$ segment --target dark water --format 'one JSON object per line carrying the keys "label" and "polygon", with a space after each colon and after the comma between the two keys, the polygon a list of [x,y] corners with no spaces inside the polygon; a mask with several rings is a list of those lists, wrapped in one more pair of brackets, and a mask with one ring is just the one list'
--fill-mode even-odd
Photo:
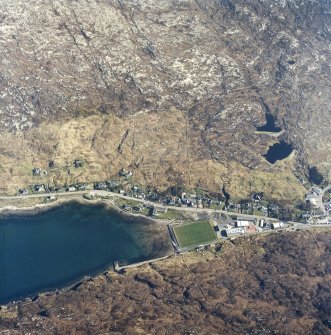
{"label": "dark water", "polygon": [[279,143],[275,143],[274,145],[270,146],[267,152],[264,156],[267,160],[269,162],[273,164],[278,160],[281,160],[289,156],[293,150],[293,146],[289,144],[284,141],[280,141]]}
{"label": "dark water", "polygon": [[273,115],[268,113],[265,114],[266,119],[266,123],[265,125],[260,127],[256,127],[257,132],[258,131],[275,132],[280,132],[281,130],[281,128],[276,126],[275,123],[275,119]]}
{"label": "dark water", "polygon": [[310,166],[308,167],[309,177],[309,181],[317,185],[321,185],[324,180],[324,178],[323,176],[318,170],[315,166]]}
{"label": "dark water", "polygon": [[[85,275],[93,274],[105,268],[116,260],[121,260],[131,263],[159,256],[162,251],[162,246],[158,245],[158,237],[153,235],[153,242],[151,246],[151,227],[156,225],[145,220],[125,217],[100,205],[83,205],[72,203],[34,216],[18,217],[0,217],[0,304],[19,298],[34,295],[42,290],[63,287],[81,278]],[[161,240],[161,244],[165,242]]]}

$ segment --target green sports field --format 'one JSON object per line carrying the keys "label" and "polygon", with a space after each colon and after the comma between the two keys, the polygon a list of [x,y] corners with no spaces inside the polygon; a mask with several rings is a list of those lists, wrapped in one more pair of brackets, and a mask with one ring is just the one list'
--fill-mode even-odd
{"label": "green sports field", "polygon": [[187,223],[180,225],[174,226],[173,229],[180,247],[186,247],[198,245],[207,243],[212,241],[216,239],[216,236],[212,227],[208,221],[199,221],[197,222]]}

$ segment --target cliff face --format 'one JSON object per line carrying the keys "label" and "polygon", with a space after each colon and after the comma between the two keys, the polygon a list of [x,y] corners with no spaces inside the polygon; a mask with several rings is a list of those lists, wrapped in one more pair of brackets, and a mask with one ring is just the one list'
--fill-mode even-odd
{"label": "cliff face", "polygon": [[[2,182],[4,190],[17,187],[26,182],[32,182],[30,169],[36,164],[46,167],[50,159],[54,160],[59,168],[57,175],[52,175],[47,181],[51,183],[88,179],[99,179],[113,175],[123,166],[131,166],[139,181],[166,187],[179,180],[191,186],[198,185],[216,190],[223,182],[229,182],[232,193],[241,194],[237,186],[252,184],[258,188],[269,180],[281,190],[277,196],[288,194],[293,187],[298,195],[303,191],[293,175],[295,168],[316,165],[326,174],[330,173],[331,160],[330,151],[330,58],[329,1],[227,1],[169,1],[40,1],[1,1],[0,24],[0,89],[0,128],[3,132],[0,139],[0,162],[4,176]],[[265,124],[265,112],[273,115],[278,126],[285,130],[283,137],[297,149],[297,156],[289,163],[272,166],[261,156],[277,138],[255,134],[256,127]],[[66,176],[67,165],[78,156],[87,160],[86,171],[77,176]],[[210,169],[209,178],[203,178],[201,165]],[[289,188],[276,181],[285,175]],[[18,146],[29,148],[20,154]]]}
{"label": "cliff face", "polygon": [[176,256],[164,261],[129,270],[124,274],[108,273],[76,286],[70,291],[40,296],[37,300],[17,304],[4,311],[0,311],[0,330],[7,334],[78,334],[167,334],[171,335],[188,334],[241,334],[262,335],[267,334],[324,335],[331,334],[331,299],[330,263],[331,234],[326,232],[312,233],[307,231],[273,235],[268,237],[236,240],[234,245],[229,242],[223,246],[221,252],[213,250]]}

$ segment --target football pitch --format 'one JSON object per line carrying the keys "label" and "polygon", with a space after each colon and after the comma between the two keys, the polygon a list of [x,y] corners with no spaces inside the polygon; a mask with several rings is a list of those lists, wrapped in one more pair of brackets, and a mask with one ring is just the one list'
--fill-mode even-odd
{"label": "football pitch", "polygon": [[197,221],[199,222],[186,223],[179,225],[173,227],[173,229],[180,247],[186,247],[198,245],[207,243],[212,241],[216,239],[215,233],[212,227],[208,221]]}

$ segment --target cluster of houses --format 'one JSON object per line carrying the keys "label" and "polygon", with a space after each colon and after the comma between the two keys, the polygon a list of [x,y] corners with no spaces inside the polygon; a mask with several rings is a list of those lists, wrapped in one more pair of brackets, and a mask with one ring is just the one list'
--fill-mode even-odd
{"label": "cluster of houses", "polygon": [[[143,188],[136,185],[132,186],[132,171],[123,168],[118,172],[119,180],[111,180],[94,183],[93,186],[85,184],[75,184],[64,187],[56,188],[41,184],[34,185],[30,188],[23,188],[19,190],[19,194],[26,195],[30,192],[35,193],[54,192],[72,192],[90,189],[111,191],[124,195],[140,199],[144,199],[161,203],[166,206],[201,208],[208,208],[223,209],[243,215],[248,214],[255,214],[260,211],[259,215],[277,218],[281,216],[280,208],[278,204],[265,201],[263,192],[255,192],[250,195],[250,198],[242,200],[238,203],[228,203],[223,194],[209,194],[206,196],[184,192],[178,195],[171,195],[168,193],[162,194],[151,188]],[[315,187],[306,195],[306,201],[315,207],[317,196],[320,194],[321,190]],[[303,213],[302,218],[308,222],[311,217],[315,217],[324,214],[317,210]],[[41,168],[35,167],[32,171],[33,176],[41,176],[45,174]],[[76,168],[83,167],[84,161],[79,159],[75,159],[72,164]],[[251,228],[245,228],[246,233]],[[250,227],[251,225],[245,226]]]}
{"label": "cluster of houses", "polygon": [[235,235],[250,234],[263,231],[280,229],[284,226],[283,222],[275,222],[267,223],[265,219],[259,219],[258,221],[245,218],[238,217],[233,223],[223,224],[217,224],[215,227],[216,232],[219,237],[230,237]]}
{"label": "cluster of houses", "polygon": [[329,224],[331,220],[329,220],[331,213],[331,202],[330,200],[326,203],[324,205],[321,198],[322,190],[316,187],[312,187],[307,193],[305,198],[306,204],[310,205],[311,210],[304,212],[301,216],[307,223],[316,224]]}
{"label": "cluster of houses", "polygon": [[[36,184],[32,186],[31,190],[34,194],[38,193],[42,194],[42,193],[63,192],[68,192],[83,191],[89,188],[87,184],[77,183],[78,184],[71,185],[67,187],[50,187],[46,184]],[[22,195],[28,195],[29,193],[29,189],[25,188],[21,188],[20,190],[19,188],[19,194]]]}
{"label": "cluster of houses", "polygon": [[161,203],[166,206],[185,207],[200,208],[209,207],[214,204],[220,206],[223,201],[218,198],[209,198],[194,194],[189,194],[185,192],[182,193],[181,196],[174,196],[166,194],[162,195],[155,190],[148,188],[144,189],[136,185],[131,188],[132,189],[126,190],[122,189],[118,183],[115,185],[110,186],[108,181],[104,183],[98,183],[94,185],[94,188],[100,190],[100,189],[107,190],[120,193],[121,194],[135,198],[148,200]]}
{"label": "cluster of houses", "polygon": [[306,203],[312,205],[310,206],[315,206],[317,205],[318,197],[321,193],[322,192],[319,188],[315,187],[314,187],[309,190],[309,191],[306,195],[305,199]]}
{"label": "cluster of houses", "polygon": [[264,195],[263,192],[255,192],[251,194],[250,199],[244,199],[237,203],[232,203],[230,202],[226,208],[230,211],[242,214],[252,214],[257,211],[261,212],[262,215],[267,216],[274,217],[278,217],[280,211],[279,206],[275,203],[268,202],[263,200]]}

